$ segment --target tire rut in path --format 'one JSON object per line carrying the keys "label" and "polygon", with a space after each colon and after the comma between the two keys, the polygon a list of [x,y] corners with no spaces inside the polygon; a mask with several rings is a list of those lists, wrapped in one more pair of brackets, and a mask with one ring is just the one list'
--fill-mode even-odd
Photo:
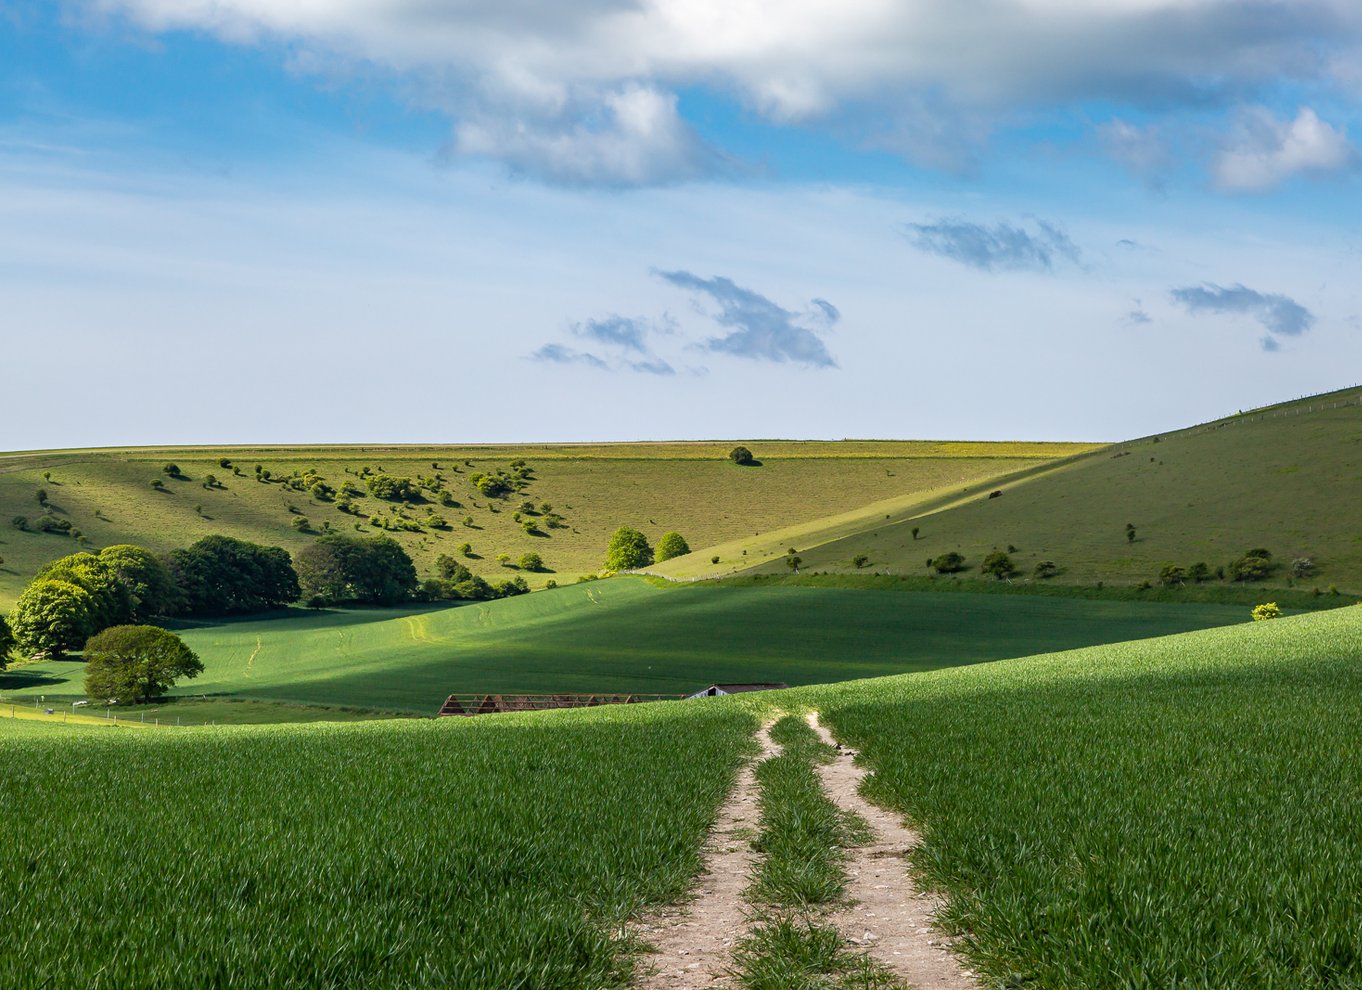
{"label": "tire rut in path", "polygon": [[652,945],[654,951],[639,957],[640,976],[634,983],[641,990],[698,990],[726,986],[732,962],[732,950],[748,928],[748,906],[743,897],[757,858],[750,844],[758,829],[759,791],[754,774],[756,764],[780,752],[768,735],[769,722],[756,735],[762,751],[740,770],[734,789],[722,807],[705,843],[703,869],[689,902],[669,907],[643,919],[633,928],[635,934]]}
{"label": "tire rut in path", "polygon": [[836,911],[829,919],[846,939],[917,990],[978,990],[982,985],[977,976],[952,953],[948,937],[934,928],[932,920],[939,901],[919,891],[907,871],[906,857],[921,842],[918,835],[903,826],[898,815],[869,803],[858,792],[867,772],[853,762],[855,753],[841,748],[828,730],[819,723],[816,712],[809,713],[808,722],[825,743],[837,747],[836,761],[818,768],[826,793],[839,807],[863,817],[875,835],[874,843],[847,850],[848,897],[852,906]]}

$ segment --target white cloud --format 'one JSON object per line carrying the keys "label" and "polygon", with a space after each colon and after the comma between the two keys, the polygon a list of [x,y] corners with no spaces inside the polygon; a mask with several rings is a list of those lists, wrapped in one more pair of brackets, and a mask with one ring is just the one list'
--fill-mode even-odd
{"label": "white cloud", "polygon": [[672,180],[693,166],[669,95],[694,85],[731,95],[775,123],[816,122],[848,130],[918,160],[962,168],[970,156],[940,144],[964,120],[982,141],[992,121],[1018,111],[1100,101],[1142,107],[1231,102],[1287,79],[1341,85],[1338,67],[1354,60],[1362,33],[1362,7],[1347,0],[1294,0],[1290,5],[1223,0],[995,0],[983,5],[944,0],[790,0],[775,10],[763,0],[466,0],[70,0],[107,15],[126,15],[149,30],[202,29],[234,42],[285,42],[415,75],[458,120],[457,146],[504,158],[517,167],[573,179],[598,175],[606,183]]}
{"label": "white cloud", "polygon": [[1243,114],[1232,137],[1213,163],[1213,176],[1220,189],[1238,192],[1254,192],[1270,189],[1297,175],[1327,175],[1356,167],[1358,156],[1343,130],[1332,127],[1308,107],[1302,107],[1293,120],[1280,120],[1263,108],[1255,108]]}

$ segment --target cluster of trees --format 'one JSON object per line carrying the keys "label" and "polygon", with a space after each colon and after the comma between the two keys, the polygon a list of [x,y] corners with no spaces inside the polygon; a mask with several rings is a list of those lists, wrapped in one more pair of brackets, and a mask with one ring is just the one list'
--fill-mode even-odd
{"label": "cluster of trees", "polygon": [[[1248,549],[1243,555],[1212,571],[1206,562],[1197,562],[1185,567],[1175,563],[1165,563],[1159,571],[1159,584],[1166,586],[1184,585],[1188,582],[1200,584],[1213,579],[1222,580],[1228,579],[1237,582],[1255,582],[1265,579],[1272,573],[1274,566],[1272,553],[1264,547]],[[1293,577],[1299,578],[1311,576],[1315,571],[1314,560],[1308,557],[1294,559],[1291,568]]]}
{"label": "cluster of trees", "polygon": [[391,604],[411,599],[418,586],[416,570],[411,558],[398,542],[388,537],[365,539],[333,534],[317,539],[299,551],[292,560],[302,598],[311,606],[318,607],[339,603]]}
{"label": "cluster of trees", "polygon": [[654,562],[661,562],[690,553],[688,542],[679,532],[669,531],[659,539],[656,551],[642,532],[632,527],[622,526],[615,531],[608,544],[604,566],[607,571],[626,571],[644,567]]}
{"label": "cluster of trees", "polygon": [[952,551],[927,560],[927,567],[939,574],[956,573],[964,569],[965,557],[958,552]]}
{"label": "cluster of trees", "polygon": [[530,587],[522,575],[494,584],[475,574],[457,559],[447,555],[440,555],[436,561],[437,578],[428,579],[421,585],[421,597],[431,601],[490,600],[528,593]]}

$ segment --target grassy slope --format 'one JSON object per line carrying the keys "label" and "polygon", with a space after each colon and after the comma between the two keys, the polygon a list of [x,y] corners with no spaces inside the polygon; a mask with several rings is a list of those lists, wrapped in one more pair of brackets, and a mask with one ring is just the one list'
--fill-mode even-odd
{"label": "grassy slope", "polygon": [[[184,638],[205,659],[206,673],[177,689],[176,694],[231,694],[248,698],[432,713],[449,693],[476,691],[630,691],[679,694],[716,681],[770,680],[806,684],[940,667],[1245,621],[1247,608],[1218,605],[1174,605],[964,594],[912,594],[854,588],[659,586],[637,578],[615,578],[490,603],[435,610],[408,609],[288,614],[281,618],[208,625],[183,631]],[[0,694],[9,697],[81,695],[82,664],[70,661],[25,666],[0,675]]]}
{"label": "grassy slope", "polygon": [[130,732],[0,722],[0,806],[4,807],[5,882],[0,919],[9,935],[0,949],[0,987],[159,988],[239,985],[264,988],[529,987],[569,990],[623,986],[626,974],[618,925],[643,905],[675,900],[700,866],[699,846],[755,728],[753,718],[735,705],[675,706],[549,713],[549,717]]}
{"label": "grassy slope", "polygon": [[[295,549],[311,538],[291,529],[291,503],[317,528],[324,522],[351,533],[356,519],[299,493],[253,480],[257,462],[279,477],[300,469],[317,468],[335,488],[365,464],[398,475],[430,475],[437,461],[464,509],[437,508],[454,528],[396,535],[426,574],[437,556],[468,540],[480,558],[467,563],[490,578],[510,575],[494,561],[498,553],[539,552],[556,574],[539,575],[532,583],[598,570],[609,534],[621,524],[634,524],[655,539],[669,529],[681,530],[694,548],[850,510],[867,502],[965,482],[1086,449],[1084,444],[849,442],[830,443],[749,442],[764,464],[741,469],[726,461],[728,443],[575,445],[501,447],[205,448],[63,451],[0,456],[0,608],[7,608],[42,562],[78,549],[70,538],[18,531],[7,525],[14,515],[40,516],[35,491],[45,487],[58,514],[72,521],[97,547],[126,541],[165,550],[216,531]],[[528,459],[538,478],[526,492],[501,503],[497,514],[466,480],[469,472],[504,467],[514,458]],[[571,527],[539,536],[525,535],[511,517],[521,499],[551,503]],[[166,480],[159,469],[174,461],[193,481]],[[386,504],[369,497],[358,501],[366,516],[384,511]],[[228,457],[248,475],[236,478],[217,465],[220,457]],[[210,472],[226,483],[226,489],[206,491],[200,482]],[[476,530],[458,525],[464,515],[474,516]],[[165,495],[149,487],[156,478],[166,481]]]}
{"label": "grassy slope", "polygon": [[1038,987],[1362,987],[1362,942],[1356,907],[1362,900],[1362,788],[1362,723],[1355,700],[1362,691],[1362,610],[1349,609],[1015,661],[800,691],[873,768],[870,796],[907,812],[926,837],[913,862],[931,884],[952,897],[946,917],[999,985]]}
{"label": "grassy slope", "polygon": [[[861,527],[855,534],[809,531],[791,544],[799,550],[805,571],[849,571],[857,554],[867,554],[871,570],[925,576],[927,559],[955,549],[976,567],[989,550],[1016,545],[1015,561],[1027,576],[1039,560],[1054,560],[1062,569],[1058,583],[1154,581],[1163,562],[1224,564],[1250,547],[1265,546],[1285,565],[1298,556],[1314,557],[1320,571],[1302,584],[1362,593],[1362,504],[1354,497],[1362,476],[1362,390],[1349,390],[1162,436],[1134,441],[1031,472],[1029,478],[971,486],[961,503],[925,514],[911,511]],[[778,546],[758,571],[783,572],[785,547]],[[1283,585],[1290,572],[1282,566],[1267,585]],[[1137,541],[1126,542],[1125,524],[1136,525]],[[989,500],[989,491],[1003,489],[1003,496]],[[919,540],[911,536],[913,526],[922,528]]]}

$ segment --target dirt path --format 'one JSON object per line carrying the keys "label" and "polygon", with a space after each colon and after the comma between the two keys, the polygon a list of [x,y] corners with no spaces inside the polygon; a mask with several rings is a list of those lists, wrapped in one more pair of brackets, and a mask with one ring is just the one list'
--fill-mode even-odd
{"label": "dirt path", "polygon": [[641,977],[635,985],[643,990],[695,990],[725,986],[735,944],[747,930],[747,905],[742,896],[757,858],[749,842],[757,834],[759,789],[754,778],[754,765],[779,751],[768,736],[769,723],[760,729],[757,737],[763,751],[739,771],[736,787],[721,810],[704,848],[704,870],[693,892],[693,901],[665,909],[640,921],[634,932],[656,950],[640,958]]}
{"label": "dirt path", "polygon": [[[931,925],[937,901],[919,892],[907,872],[905,859],[909,851],[921,841],[915,833],[903,827],[898,815],[870,804],[858,792],[867,771],[855,765],[853,751],[840,748],[835,762],[818,768],[829,797],[842,808],[863,817],[876,835],[875,843],[850,850],[846,867],[849,878],[848,896],[852,904],[829,919],[847,939],[917,990],[977,990],[981,985],[976,975],[949,950],[949,940]],[[816,713],[810,713],[807,719],[826,744],[838,745],[830,733],[818,721]]]}

